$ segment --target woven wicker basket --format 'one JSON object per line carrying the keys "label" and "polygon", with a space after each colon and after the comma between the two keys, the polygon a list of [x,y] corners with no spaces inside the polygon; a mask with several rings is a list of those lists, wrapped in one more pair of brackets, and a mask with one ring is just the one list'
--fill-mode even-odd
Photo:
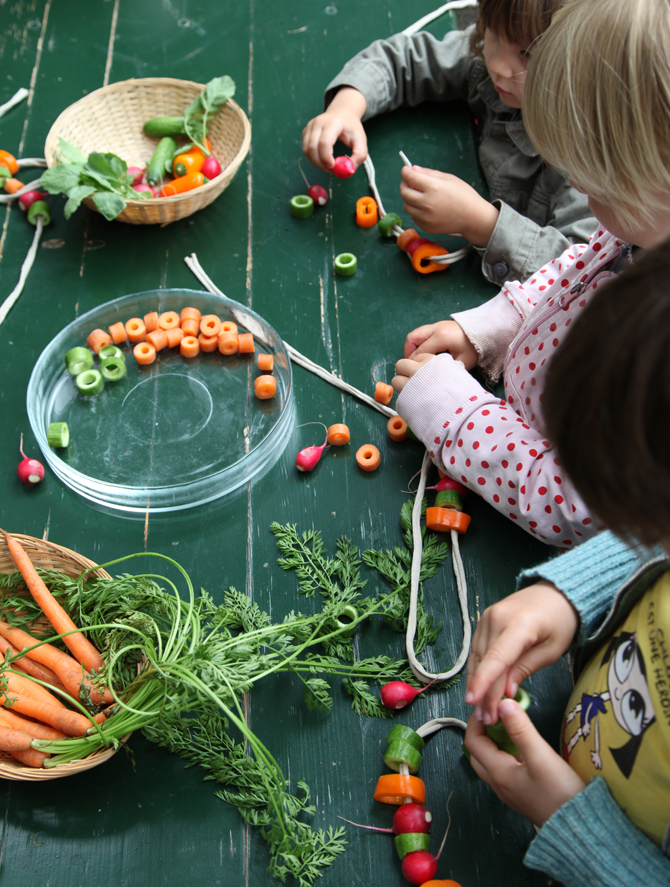
{"label": "woven wicker basket", "polygon": [[[56,119],[48,134],[45,146],[45,157],[49,167],[56,165],[60,137],[81,149],[85,156],[92,152],[111,152],[122,158],[130,166],[146,166],[155,149],[158,141],[143,134],[143,125],[147,120],[160,116],[180,116],[205,86],[198,83],[169,78],[145,78],[118,82],[94,91],[69,107]],[[115,220],[136,224],[166,224],[186,217],[214,201],[230,183],[249,150],[251,135],[250,123],[243,110],[230,98],[220,112],[208,121],[211,149],[222,168],[221,174],[202,187],[181,195],[148,200],[129,200],[125,209]],[[87,199],[86,206],[96,210],[92,200]]]}
{"label": "woven wicker basket", "polygon": [[[18,534],[12,534],[23,546],[35,566],[47,570],[59,571],[75,578],[83,569],[97,566],[94,562],[64,547],[32,537]],[[63,764],[50,769],[37,769],[0,757],[0,778],[22,781],[39,781],[59,778],[75,774],[96,766],[107,760],[115,753],[114,748],[98,750],[80,761]],[[15,573],[16,568],[7,548],[3,537],[0,543],[0,573]],[[95,569],[91,572],[92,576],[111,578],[110,574],[101,569]]]}

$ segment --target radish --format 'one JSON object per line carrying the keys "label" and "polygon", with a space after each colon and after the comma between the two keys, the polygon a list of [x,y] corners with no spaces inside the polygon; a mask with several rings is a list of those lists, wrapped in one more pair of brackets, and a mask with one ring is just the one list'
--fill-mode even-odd
{"label": "radish", "polygon": [[23,211],[27,211],[33,203],[43,200],[48,196],[46,192],[41,192],[34,190],[22,194],[18,199],[19,206]]}
{"label": "radish", "polygon": [[221,172],[221,167],[217,159],[213,155],[209,155],[205,160],[201,169],[202,172],[205,177],[210,180],[218,176]]}
{"label": "radish", "polygon": [[457,491],[460,495],[464,496],[468,494],[469,490],[460,483],[447,477],[445,477],[440,479],[437,485],[426,489],[434,489],[439,492],[450,490]]}
{"label": "radish", "polygon": [[421,885],[433,878],[437,872],[438,865],[437,860],[432,854],[424,850],[420,850],[409,853],[405,856],[402,862],[402,870],[403,874],[408,881],[415,885]]}
{"label": "radish", "polygon": [[329,446],[326,427],[323,423],[317,422],[303,424],[319,424],[326,429],[326,438],[323,445],[319,446],[317,445],[304,448],[298,454],[295,461],[298,471],[307,472],[312,471],[320,459],[324,449]]}
{"label": "radish", "polygon": [[404,682],[398,681],[393,681],[382,686],[380,693],[382,704],[387,708],[394,710],[400,710],[409,704],[418,695],[428,688],[433,682],[420,689],[418,689]]}
{"label": "radish", "polygon": [[150,186],[146,184],[139,184],[134,186],[134,190],[138,192],[151,192],[151,196],[155,198],[157,195],[157,190]]}
{"label": "radish", "polygon": [[134,186],[142,182],[143,177],[145,173],[145,170],[139,167],[135,166],[130,166],[127,170],[128,175],[134,176],[130,185]]}
{"label": "radish", "polygon": [[24,459],[19,464],[17,470],[18,476],[22,483],[28,486],[33,486],[39,483],[43,479],[45,471],[43,466],[37,459],[30,459],[24,454],[22,446],[23,440],[23,436],[21,433],[20,444],[20,452]]}
{"label": "radish", "polygon": [[334,166],[332,171],[337,178],[346,179],[352,176],[357,171],[357,166],[351,158],[351,157],[343,155],[344,156],[339,156],[334,159]]}
{"label": "radish", "polygon": [[428,833],[432,825],[432,815],[425,806],[411,801],[399,807],[394,816],[392,828],[383,828],[359,824],[340,816],[342,820],[358,827],[389,834],[398,834]]}
{"label": "radish", "polygon": [[326,204],[328,197],[327,191],[321,185],[310,185],[302,169],[300,161],[298,159],[298,163],[301,174],[308,188],[308,194],[317,205],[322,206]]}

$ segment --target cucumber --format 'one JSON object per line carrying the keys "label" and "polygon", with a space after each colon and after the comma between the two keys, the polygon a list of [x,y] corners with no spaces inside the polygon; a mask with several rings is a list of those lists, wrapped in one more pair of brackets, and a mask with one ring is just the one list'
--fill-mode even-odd
{"label": "cucumber", "polygon": [[69,442],[69,429],[67,423],[63,422],[54,422],[49,425],[47,432],[47,442],[50,447],[54,447],[63,448],[68,446]]}
{"label": "cucumber", "polygon": [[147,180],[149,184],[155,186],[159,184],[161,180],[165,175],[166,161],[171,160],[177,145],[174,138],[168,136],[161,139],[156,148],[147,169]]}
{"label": "cucumber", "polygon": [[161,138],[165,136],[176,135],[185,135],[184,117],[166,117],[153,118],[145,122],[143,129],[145,134],[151,137]]}

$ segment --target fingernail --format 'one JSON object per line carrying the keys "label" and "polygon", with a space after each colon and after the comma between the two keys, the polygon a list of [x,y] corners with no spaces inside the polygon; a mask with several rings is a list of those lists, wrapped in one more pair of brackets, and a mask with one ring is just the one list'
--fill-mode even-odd
{"label": "fingernail", "polygon": [[486,712],[483,716],[483,723],[487,726],[491,724],[491,718],[489,714]]}
{"label": "fingernail", "polygon": [[468,704],[472,704],[474,696],[474,695],[471,691],[467,691],[465,695],[465,702]]}
{"label": "fingernail", "polygon": [[517,694],[519,687],[518,683],[514,682],[513,682],[510,687],[511,691],[511,695],[513,698]]}
{"label": "fingernail", "polygon": [[477,705],[474,710],[474,714],[475,718],[478,722],[482,720],[482,709],[480,705]]}
{"label": "fingernail", "polygon": [[503,699],[500,703],[498,707],[499,712],[500,716],[512,714],[516,708],[516,703],[511,699]]}

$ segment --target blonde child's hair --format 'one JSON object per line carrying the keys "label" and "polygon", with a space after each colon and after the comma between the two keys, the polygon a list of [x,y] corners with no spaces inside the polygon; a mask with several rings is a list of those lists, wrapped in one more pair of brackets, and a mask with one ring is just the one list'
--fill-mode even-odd
{"label": "blonde child's hair", "polygon": [[478,18],[470,43],[471,53],[483,59],[484,31],[488,29],[509,42],[517,45],[526,50],[531,50],[536,40],[548,27],[555,12],[564,4],[566,0],[480,0]]}
{"label": "blonde child's hair", "polygon": [[649,224],[657,211],[666,208],[670,189],[670,0],[571,0],[554,18],[550,27],[538,42],[530,63],[523,94],[523,115],[526,131],[545,161],[565,171],[572,183],[613,210],[623,225]]}

